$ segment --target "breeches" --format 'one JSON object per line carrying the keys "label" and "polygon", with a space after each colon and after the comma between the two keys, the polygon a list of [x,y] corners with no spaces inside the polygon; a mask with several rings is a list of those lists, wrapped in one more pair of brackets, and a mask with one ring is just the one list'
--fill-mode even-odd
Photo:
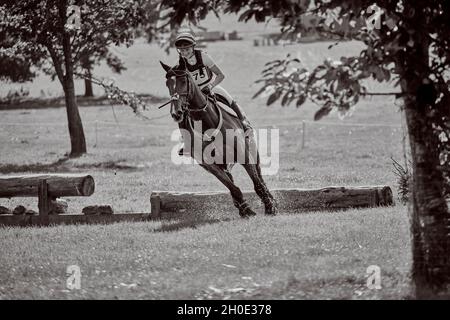
{"label": "breeches", "polygon": [[212,89],[213,93],[218,94],[224,97],[228,101],[229,105],[231,105],[234,99],[232,97],[224,88],[219,85],[217,85]]}

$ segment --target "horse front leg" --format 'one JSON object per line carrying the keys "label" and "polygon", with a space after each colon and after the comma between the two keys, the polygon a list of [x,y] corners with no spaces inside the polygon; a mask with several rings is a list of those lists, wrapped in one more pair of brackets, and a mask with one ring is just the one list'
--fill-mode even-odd
{"label": "horse front leg", "polygon": [[233,202],[236,208],[238,208],[240,216],[246,218],[257,214],[251,208],[244,199],[243,196],[242,191],[235,185],[231,175],[225,168],[221,168],[218,164],[201,164],[200,166],[204,168],[204,169],[212,174],[228,188],[230,192],[233,199]]}

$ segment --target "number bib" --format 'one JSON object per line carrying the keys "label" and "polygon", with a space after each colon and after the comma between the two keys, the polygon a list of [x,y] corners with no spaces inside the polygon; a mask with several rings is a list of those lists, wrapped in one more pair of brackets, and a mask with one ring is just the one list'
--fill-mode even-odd
{"label": "number bib", "polygon": [[[202,86],[210,82],[213,77],[213,74],[211,70],[206,66],[203,63],[202,55],[200,50],[194,50],[195,58],[196,61],[194,65],[191,65],[188,60],[185,60],[187,69],[192,77],[194,81],[198,86]],[[180,55],[180,62],[179,64],[180,66],[183,62]]]}
{"label": "number bib", "polygon": [[[202,67],[202,68],[191,71],[190,72],[190,73],[193,78],[195,83],[199,86],[203,85],[207,83],[212,79],[212,75],[211,71],[207,68],[206,67]],[[204,72],[200,72],[201,69]]]}

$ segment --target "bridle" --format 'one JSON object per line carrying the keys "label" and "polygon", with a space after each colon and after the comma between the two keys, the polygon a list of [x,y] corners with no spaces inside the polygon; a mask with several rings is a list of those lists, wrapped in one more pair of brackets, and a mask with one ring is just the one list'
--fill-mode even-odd
{"label": "bridle", "polygon": [[188,113],[189,116],[192,113],[205,112],[207,108],[208,105],[207,100],[203,107],[199,109],[193,109],[189,108],[190,92],[191,83],[189,79],[189,75],[187,71],[183,71],[179,74],[178,75],[176,70],[171,70],[174,74],[176,79],[177,78],[184,77],[186,78],[187,87],[187,91],[183,93],[176,92],[171,95],[170,103],[171,101],[171,114],[173,110],[173,102],[179,100],[180,96],[185,96],[185,100],[181,107],[182,112],[184,113]]}
{"label": "bridle", "polygon": [[[208,105],[208,98],[206,98],[205,105],[201,108],[197,109],[193,109],[189,108],[189,102],[190,98],[191,88],[192,83],[189,78],[189,72],[181,70],[181,74],[176,72],[180,70],[169,70],[174,73],[175,78],[186,77],[187,87],[187,91],[182,93],[175,92],[175,93],[171,95],[171,99],[165,104],[163,106],[171,103],[171,115],[173,110],[173,102],[179,100],[180,96],[186,96],[185,100],[181,107],[182,114],[192,118],[191,116],[193,113],[206,112]],[[204,141],[211,141],[219,134],[223,124],[223,118],[222,113],[218,107],[217,102],[214,95],[215,104],[214,104],[218,111],[219,115],[219,121],[217,126],[214,131],[210,134],[206,134],[198,133],[192,126],[192,121],[187,121],[192,132],[196,135],[200,135]]]}
{"label": "bridle", "polygon": [[[187,109],[188,111],[189,105],[188,107],[189,103],[188,103],[190,96],[190,86],[188,82],[187,82],[187,90],[185,93],[181,93],[175,92],[175,93],[171,95],[171,108],[170,112],[172,113],[174,105],[173,102],[178,101],[181,96],[185,96],[185,100],[181,107],[182,112],[185,113]],[[175,74],[175,78],[185,77],[186,81],[188,81],[188,77],[187,72],[183,72],[182,74],[177,74],[175,70],[171,71]]]}

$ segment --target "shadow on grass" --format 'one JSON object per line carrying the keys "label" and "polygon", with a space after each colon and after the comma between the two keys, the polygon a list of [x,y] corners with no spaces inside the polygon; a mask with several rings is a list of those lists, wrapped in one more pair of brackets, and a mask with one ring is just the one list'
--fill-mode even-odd
{"label": "shadow on grass", "polygon": [[231,220],[232,219],[222,219],[208,218],[195,216],[191,216],[185,219],[172,221],[163,221],[160,227],[153,230],[155,232],[168,232],[179,231],[183,229],[195,229],[200,226],[210,224]]}
{"label": "shadow on grass", "polygon": [[64,157],[52,163],[17,164],[4,164],[0,165],[0,174],[19,173],[27,172],[44,173],[71,172],[77,172],[81,170],[99,169],[110,170],[120,170],[137,171],[142,170],[145,168],[132,165],[122,164],[122,160],[118,161],[109,161],[94,163],[66,163],[71,158]]}

